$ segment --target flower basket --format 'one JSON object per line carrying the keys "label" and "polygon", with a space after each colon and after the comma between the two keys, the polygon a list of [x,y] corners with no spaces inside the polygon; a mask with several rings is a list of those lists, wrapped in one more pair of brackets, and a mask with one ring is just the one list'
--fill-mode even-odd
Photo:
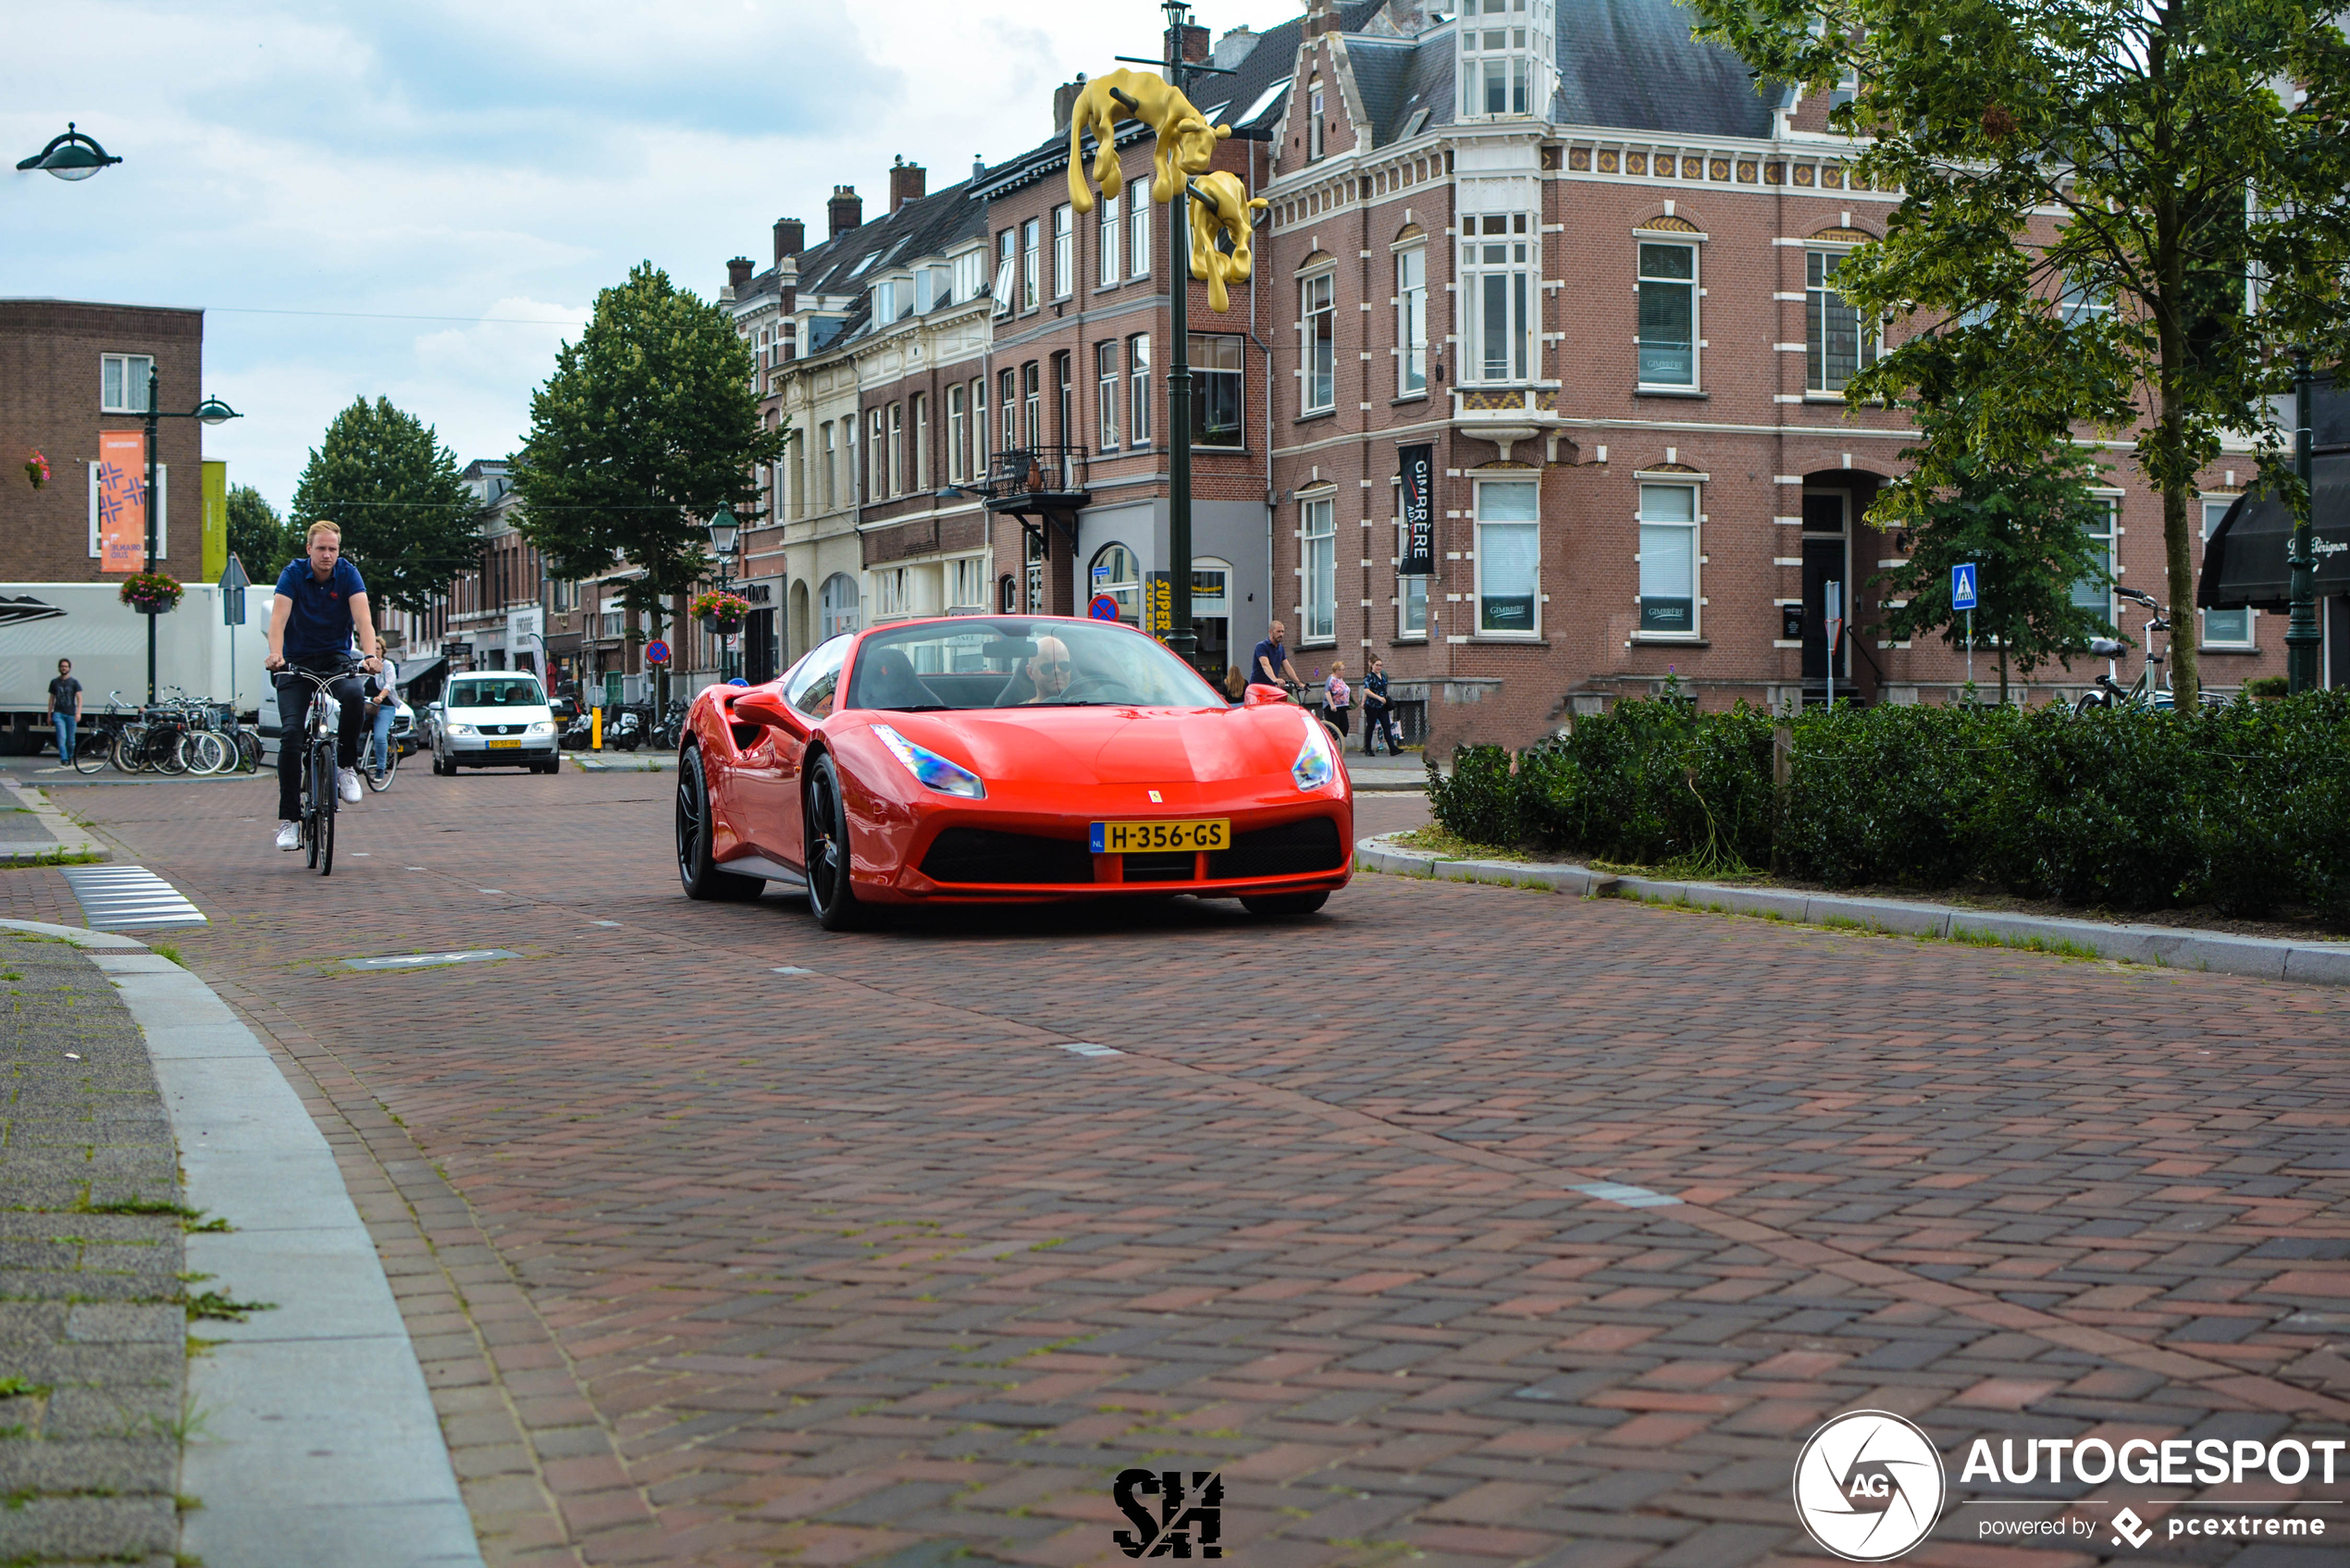
{"label": "flower basket", "polygon": [[699,618],[705,630],[715,634],[729,635],[737,630],[749,612],[750,603],[741,596],[729,591],[711,590],[696,597],[690,607],[691,613]]}
{"label": "flower basket", "polygon": [[52,476],[49,462],[40,450],[31,451],[24,465],[25,471],[31,487],[36,490],[43,488]]}
{"label": "flower basket", "polygon": [[140,572],[125,579],[118,592],[120,602],[142,613],[153,614],[167,612],[176,609],[184,593],[182,585],[167,574],[159,572]]}

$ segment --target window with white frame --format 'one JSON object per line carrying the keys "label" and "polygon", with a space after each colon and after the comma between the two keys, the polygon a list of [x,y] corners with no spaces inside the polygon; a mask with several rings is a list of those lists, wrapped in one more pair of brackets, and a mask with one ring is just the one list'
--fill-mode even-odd
{"label": "window with white frame", "polygon": [[1119,343],[1115,339],[1096,344],[1097,410],[1098,414],[1097,446],[1103,451],[1114,451],[1119,447],[1119,410],[1123,391]]}
{"label": "window with white frame", "polygon": [[909,613],[911,609],[909,570],[900,567],[876,570],[872,574],[874,618],[878,621]]}
{"label": "window with white frame", "polygon": [[1244,382],[1244,338],[1231,334],[1193,334],[1188,337],[1189,355],[1194,373],[1193,438],[1196,446],[1237,449],[1245,446],[1243,410]]}
{"label": "window with white frame", "polygon": [[1334,521],[1335,502],[1332,495],[1301,500],[1300,507],[1301,565],[1303,570],[1303,601],[1300,634],[1302,643],[1330,642],[1335,639],[1336,566]]}
{"label": "window with white frame", "polygon": [[837,506],[837,457],[835,422],[825,421],[820,425],[821,447],[821,488],[822,503],[829,511]]}
{"label": "window with white frame", "polygon": [[1548,35],[1546,4],[1536,12],[1533,0],[1466,0],[1459,13],[1456,48],[1462,61],[1461,106],[1466,117],[1484,117],[1528,115],[1540,107],[1533,102],[1540,77],[1536,66]]}
{"label": "window with white frame", "polygon": [[1098,231],[1098,282],[1105,288],[1119,283],[1120,197],[1104,194],[1100,199]]}
{"label": "window with white frame", "polygon": [[1639,383],[1644,387],[1693,388],[1697,385],[1698,251],[1695,245],[1642,241],[1638,246],[1639,331]]}
{"label": "window with white frame", "polygon": [[983,611],[987,604],[989,562],[985,556],[969,556],[948,562],[947,582],[948,606],[949,610]]}
{"label": "window with white frame", "polygon": [[1532,636],[1539,633],[1540,521],[1538,484],[1533,479],[1476,481],[1476,575],[1478,602],[1478,633],[1483,635]]}
{"label": "window with white frame", "polygon": [[1642,636],[1695,636],[1698,630],[1698,489],[1694,485],[1642,484],[1639,491],[1639,629]]}
{"label": "window with white frame", "polygon": [[983,376],[971,381],[970,473],[975,479],[985,474],[988,434],[987,403],[987,381]]}
{"label": "window with white frame", "polygon": [[947,478],[950,483],[959,483],[965,479],[969,471],[966,466],[966,420],[967,390],[960,385],[955,385],[946,390],[946,439]]}
{"label": "window with white frame", "polygon": [[1020,448],[1017,422],[1017,386],[1015,370],[1006,368],[998,377],[998,404],[1001,421],[1001,438],[996,448],[1000,451]]}
{"label": "window with white frame", "polygon": [[1426,391],[1428,382],[1428,330],[1426,252],[1424,244],[1414,244],[1395,252],[1397,296],[1398,394],[1404,397]]}
{"label": "window with white frame", "polygon": [[147,393],[155,359],[149,355],[105,354],[102,359],[101,413],[144,414],[147,410]]}
{"label": "window with white frame", "polygon": [[918,315],[926,314],[937,306],[944,291],[940,284],[946,276],[943,269],[931,266],[923,266],[916,269],[913,279],[913,312]]}
{"label": "window with white frame", "polygon": [[[2201,642],[2204,647],[2249,648],[2254,644],[2252,611],[2248,607],[2230,610],[2206,610],[2201,611],[2203,622]],[[2234,497],[2205,496],[2203,500],[2202,537],[2207,543],[2233,503]]]}
{"label": "window with white frame", "polygon": [[835,573],[825,580],[820,592],[821,640],[829,639],[842,633],[858,630],[860,623],[860,595],[855,578],[845,573]]}
{"label": "window with white frame", "polygon": [[1324,155],[1324,129],[1325,99],[1323,86],[1317,80],[1310,84],[1308,94],[1307,156],[1309,160],[1318,159]]}
{"label": "window with white frame", "polygon": [[1864,331],[1858,310],[1844,300],[1834,289],[1834,278],[1843,253],[1806,251],[1807,389],[1812,391],[1838,392],[1862,369],[1874,364],[1878,352],[1877,333],[1873,326]]}
{"label": "window with white frame", "polygon": [[1054,297],[1064,298],[1073,293],[1075,278],[1073,250],[1073,210],[1067,203],[1052,208],[1054,270]]}
{"label": "window with white frame", "polygon": [[972,249],[956,256],[952,261],[951,299],[946,302],[967,302],[977,297],[984,278],[985,255],[983,249]]}
{"label": "window with white frame", "polygon": [[1041,285],[1042,250],[1040,219],[1029,218],[1021,226],[1022,248],[1022,265],[1021,300],[1023,309],[1034,309],[1038,305]]}
{"label": "window with white frame", "polygon": [[1529,376],[1528,340],[1533,327],[1532,255],[1528,214],[1464,215],[1460,222],[1468,232],[1462,242],[1465,352],[1462,362],[1462,378],[1485,382],[1523,381]]}
{"label": "window with white frame", "polygon": [[2120,502],[2118,498],[2105,498],[2094,513],[2087,535],[2093,558],[2101,569],[2075,581],[2071,589],[2071,601],[2076,607],[2092,611],[2110,623],[2113,619],[2114,548]]}
{"label": "window with white frame", "polygon": [[1334,275],[1327,271],[1300,279],[1300,332],[1303,376],[1301,385],[1301,413],[1308,414],[1333,409],[1335,401],[1335,302]]}
{"label": "window with white frame", "polygon": [[1151,340],[1148,334],[1137,334],[1127,339],[1130,405],[1129,439],[1132,447],[1147,446],[1151,439]]}
{"label": "window with white frame", "polygon": [[1008,228],[998,234],[998,263],[992,289],[995,314],[1007,314],[1012,309],[1016,285],[1017,265],[1016,253],[1017,230]]}
{"label": "window with white frame", "polygon": [[905,460],[904,438],[905,435],[903,404],[894,401],[888,405],[887,415],[886,490],[881,493],[892,496],[904,494],[908,488],[908,469]]}
{"label": "window with white frame", "polygon": [[925,492],[932,488],[930,399],[927,393],[916,393],[911,400],[911,427],[912,448],[910,466],[912,488]]}
{"label": "window with white frame", "polygon": [[888,494],[887,482],[885,420],[884,410],[878,406],[870,411],[867,435],[866,499],[869,502],[877,500]]}
{"label": "window with white frame", "polygon": [[884,279],[873,285],[873,321],[877,327],[886,326],[897,321],[901,315],[900,303],[905,292],[904,285],[898,279]]}
{"label": "window with white frame", "polygon": [[1044,431],[1039,363],[1032,360],[1022,366],[1022,402],[1024,446],[1033,452],[1042,447]]}
{"label": "window with white frame", "polygon": [[1138,278],[1148,277],[1151,266],[1151,204],[1145,190],[1138,189],[1131,201],[1128,254],[1129,277]]}

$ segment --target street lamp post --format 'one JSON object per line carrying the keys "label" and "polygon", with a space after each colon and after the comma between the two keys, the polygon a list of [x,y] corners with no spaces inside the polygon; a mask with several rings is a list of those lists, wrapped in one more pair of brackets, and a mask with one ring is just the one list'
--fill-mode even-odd
{"label": "street lamp post", "polygon": [[[1191,470],[1194,380],[1188,359],[1188,294],[1191,282],[1189,178],[1181,178],[1168,216],[1171,353],[1168,379],[1169,438],[1169,648],[1186,665],[1196,665],[1196,636],[1192,615],[1193,501]],[[1185,23],[1189,15],[1186,0],[1161,0],[1167,19],[1164,65],[1168,83],[1187,96],[1192,73],[1184,53]]]}
{"label": "street lamp post", "polygon": [[[730,508],[723,503],[708,523],[708,531],[718,565],[720,592],[724,593],[731,587],[731,567],[739,545],[739,525]],[[729,644],[730,634],[720,633],[721,681],[724,685],[733,678],[733,651]]]}
{"label": "street lamp post", "polygon": [[2289,620],[2285,637],[2289,692],[2297,695],[2319,685],[2321,633],[2318,623],[2315,584],[2312,401],[2312,374],[2307,352],[2295,352],[2295,470],[2302,496],[2289,549]]}
{"label": "street lamp post", "polygon": [[[156,572],[158,546],[158,466],[157,451],[158,421],[166,417],[192,417],[210,426],[241,416],[221,400],[206,397],[192,411],[167,413],[159,409],[159,370],[151,364],[144,415],[144,449],[146,474],[144,517],[144,571],[149,574]],[[155,611],[148,612],[147,652],[147,703],[156,701],[157,636]]]}
{"label": "street lamp post", "polygon": [[19,171],[43,170],[67,182],[87,179],[107,167],[123,162],[120,157],[108,154],[93,138],[79,132],[72,121],[68,123],[68,131],[51,140],[41,153],[21,160],[15,166]]}

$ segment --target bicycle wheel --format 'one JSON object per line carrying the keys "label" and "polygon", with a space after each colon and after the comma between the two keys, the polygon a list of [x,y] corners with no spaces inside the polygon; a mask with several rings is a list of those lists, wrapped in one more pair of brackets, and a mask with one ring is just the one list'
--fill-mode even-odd
{"label": "bicycle wheel", "polygon": [[238,759],[236,765],[239,771],[249,773],[256,772],[263,757],[263,745],[257,731],[240,725],[233,734]]}
{"label": "bicycle wheel", "polygon": [[334,820],[337,803],[333,742],[322,740],[312,745],[307,772],[309,787],[310,865],[325,875],[330,874]]}
{"label": "bicycle wheel", "polygon": [[379,775],[371,768],[363,768],[361,772],[370,790],[378,794],[390,788],[395,779],[399,758],[399,748],[396,739],[386,746],[384,765]]}
{"label": "bicycle wheel", "polygon": [[182,745],[186,733],[173,725],[157,728],[152,735],[148,749],[150,765],[157,772],[175,776],[188,772],[188,763],[182,753]]}
{"label": "bicycle wheel", "polygon": [[108,760],[118,772],[128,773],[138,772],[142,765],[145,735],[143,726],[135,722],[126,724],[115,732],[108,747]]}
{"label": "bicycle wheel", "polygon": [[228,756],[227,748],[218,735],[206,731],[187,731],[180,735],[177,750],[180,770],[199,775],[209,775],[225,771]]}
{"label": "bicycle wheel", "polygon": [[93,730],[78,735],[72,763],[76,772],[85,774],[96,773],[108,764],[113,737],[104,730]]}

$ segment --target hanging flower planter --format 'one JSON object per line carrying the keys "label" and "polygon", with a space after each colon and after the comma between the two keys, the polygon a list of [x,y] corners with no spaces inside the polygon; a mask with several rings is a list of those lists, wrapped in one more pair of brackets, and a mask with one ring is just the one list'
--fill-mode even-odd
{"label": "hanging flower planter", "polygon": [[159,572],[139,572],[126,578],[120,587],[118,597],[122,603],[142,613],[156,614],[175,610],[184,594],[183,585],[167,574]]}
{"label": "hanging flower planter", "polygon": [[50,464],[44,454],[37,448],[31,451],[24,466],[27,476],[32,488],[37,490],[44,487],[52,476]]}
{"label": "hanging flower planter", "polygon": [[750,611],[749,602],[741,596],[726,590],[711,590],[697,596],[690,605],[690,611],[700,620],[705,630],[717,635],[730,635],[738,629]]}

